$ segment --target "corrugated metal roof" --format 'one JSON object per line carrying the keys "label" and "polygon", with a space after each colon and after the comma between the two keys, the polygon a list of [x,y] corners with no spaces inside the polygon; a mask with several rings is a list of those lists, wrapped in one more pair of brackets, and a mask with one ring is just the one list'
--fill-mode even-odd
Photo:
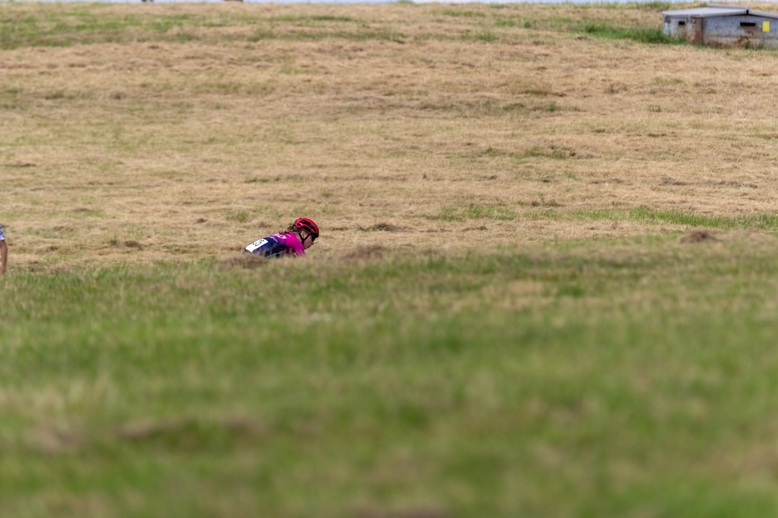
{"label": "corrugated metal roof", "polygon": [[765,17],[774,19],[778,19],[778,14],[751,10],[747,7],[715,4],[707,4],[706,7],[662,12],[662,16],[677,17],[690,17],[701,18],[721,16],[728,16],[749,15]]}
{"label": "corrugated metal roof", "polygon": [[763,12],[759,11],[749,10],[748,14],[754,16],[766,17],[769,18],[778,19],[778,14],[772,13]]}
{"label": "corrugated metal roof", "polygon": [[721,16],[731,16],[744,15],[748,14],[749,10],[747,7],[737,7],[733,6],[721,7],[706,6],[708,7],[661,12],[663,16],[676,17],[688,17],[701,18]]}

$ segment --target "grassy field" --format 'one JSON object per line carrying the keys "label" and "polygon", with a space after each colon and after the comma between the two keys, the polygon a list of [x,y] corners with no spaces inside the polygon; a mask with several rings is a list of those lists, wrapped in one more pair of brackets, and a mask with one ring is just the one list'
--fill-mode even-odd
{"label": "grassy field", "polygon": [[[483,247],[569,238],[598,239],[686,230],[688,221],[731,223],[746,230],[754,219],[768,223],[773,215],[778,108],[774,101],[775,51],[740,49],[720,50],[673,44],[654,44],[664,5],[355,5],[140,5],[3,3],[0,40],[0,168],[5,196],[0,221],[11,235],[16,271],[224,256],[283,226],[302,213],[322,222],[327,238],[317,243],[317,255],[337,255],[361,243],[459,249],[463,242],[479,242]],[[676,221],[632,217],[636,212],[677,213]]]}
{"label": "grassy field", "polygon": [[[664,5],[478,5],[42,4],[0,2],[0,217],[10,248],[9,272],[0,281],[0,513],[12,517],[332,517],[379,518],[550,517],[760,517],[778,514],[778,459],[775,442],[778,395],[778,217],[775,206],[778,112],[774,50],[700,48],[664,38],[659,29]],[[241,261],[236,252],[303,215],[318,221],[323,235],[303,260]]]}
{"label": "grassy field", "polygon": [[637,516],[771,516],[778,510],[774,411],[778,395],[776,238],[743,235],[713,243],[681,244],[666,238],[631,238],[602,244],[584,240],[483,253],[409,255],[362,248],[346,259],[239,264],[204,260],[177,265],[119,266],[54,274],[18,274],[5,279],[0,306],[3,346],[0,350],[0,503],[6,516],[320,516],[324,517]]}

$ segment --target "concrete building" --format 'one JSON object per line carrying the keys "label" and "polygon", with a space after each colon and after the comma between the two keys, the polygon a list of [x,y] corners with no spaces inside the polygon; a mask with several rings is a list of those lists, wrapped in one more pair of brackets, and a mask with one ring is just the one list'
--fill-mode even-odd
{"label": "concrete building", "polygon": [[778,48],[778,14],[750,10],[748,7],[709,4],[705,7],[663,12],[663,25],[665,34],[675,37],[683,37],[692,43],[717,47],[726,47],[735,45],[757,47]]}

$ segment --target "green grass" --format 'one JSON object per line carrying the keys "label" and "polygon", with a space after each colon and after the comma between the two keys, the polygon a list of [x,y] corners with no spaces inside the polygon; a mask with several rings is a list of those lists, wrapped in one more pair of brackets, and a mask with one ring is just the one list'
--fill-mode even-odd
{"label": "green grass", "polygon": [[655,44],[687,44],[686,40],[681,38],[674,38],[664,34],[661,26],[653,27],[640,26],[628,27],[621,27],[598,21],[587,23],[577,31],[590,35],[610,39],[615,39],[619,40],[626,39],[632,40],[640,43]]}
{"label": "green grass", "polygon": [[576,218],[584,218],[598,220],[625,221],[632,221],[665,224],[685,225],[691,227],[703,227],[729,230],[734,229],[749,229],[773,231],[778,231],[778,215],[770,213],[759,213],[740,216],[726,216],[699,214],[691,212],[678,210],[655,210],[644,208],[638,208],[629,210],[609,209],[602,209],[590,211],[570,211],[570,215]]}
{"label": "green grass", "polygon": [[0,495],[4,516],[187,516],[411,516],[413,512],[455,517],[572,516],[768,516],[778,512],[778,493],[771,467],[778,398],[778,322],[775,311],[778,265],[775,247],[736,242],[720,246],[680,245],[661,237],[602,243],[573,242],[484,253],[394,255],[366,262],[319,259],[276,261],[252,270],[224,270],[212,261],[42,273],[13,272],[0,281]]}
{"label": "green grass", "polygon": [[483,18],[486,16],[484,12],[478,11],[467,10],[456,8],[458,9],[442,9],[437,13],[445,16],[458,17],[468,17]]}
{"label": "green grass", "polygon": [[3,18],[0,22],[0,49],[10,49],[29,46],[68,46],[78,43],[85,44],[103,42],[132,42],[140,31],[148,31],[159,40],[181,41],[182,34],[168,34],[170,30],[188,27],[197,27],[206,25],[206,18],[193,19],[188,15],[164,15],[144,16],[140,13],[136,15],[127,15],[105,12],[106,7],[98,4],[75,7],[66,11],[47,10],[38,15],[30,15],[19,11],[12,5],[4,5],[2,14]]}
{"label": "green grass", "polygon": [[469,32],[466,33],[461,36],[461,40],[469,40],[491,42],[495,41],[500,39],[500,36],[492,32],[487,30],[483,30],[475,33]]}
{"label": "green grass", "polygon": [[632,4],[625,4],[635,8],[644,10],[657,11],[664,11],[673,9],[675,5],[671,2],[659,1],[649,1],[645,2],[639,2]]}
{"label": "green grass", "polygon": [[480,206],[478,205],[470,204],[465,207],[442,207],[439,214],[436,219],[444,221],[460,221],[478,219],[487,219],[509,221],[517,218],[517,214],[515,210],[509,207],[502,207],[491,205]]}

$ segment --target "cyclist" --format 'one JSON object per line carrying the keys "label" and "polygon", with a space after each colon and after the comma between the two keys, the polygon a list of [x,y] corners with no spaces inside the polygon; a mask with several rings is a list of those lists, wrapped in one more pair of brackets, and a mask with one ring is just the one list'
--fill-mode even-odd
{"label": "cyclist", "polygon": [[305,254],[305,250],[314,244],[315,240],[319,237],[319,230],[316,224],[310,218],[300,218],[296,220],[284,230],[271,236],[256,241],[245,248],[243,253],[250,253],[264,257],[275,257],[287,255],[297,256]]}
{"label": "cyclist", "polygon": [[4,275],[6,271],[7,259],[8,253],[8,249],[5,237],[1,225],[0,228],[0,275]]}

